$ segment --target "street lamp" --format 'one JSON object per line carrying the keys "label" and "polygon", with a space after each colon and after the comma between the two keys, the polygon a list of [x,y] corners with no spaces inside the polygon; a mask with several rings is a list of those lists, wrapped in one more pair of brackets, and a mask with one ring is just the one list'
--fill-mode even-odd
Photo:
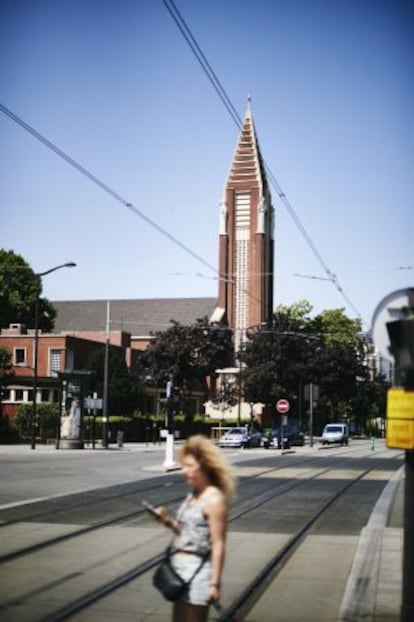
{"label": "street lamp", "polygon": [[[39,331],[39,304],[40,292],[39,289],[36,296],[35,309],[35,328],[34,345],[33,390],[32,412],[31,423],[31,449],[36,449],[36,437],[37,415],[37,394],[38,366],[38,353]],[[76,262],[67,262],[40,273],[34,275],[40,278],[53,272],[63,268],[76,266]]]}

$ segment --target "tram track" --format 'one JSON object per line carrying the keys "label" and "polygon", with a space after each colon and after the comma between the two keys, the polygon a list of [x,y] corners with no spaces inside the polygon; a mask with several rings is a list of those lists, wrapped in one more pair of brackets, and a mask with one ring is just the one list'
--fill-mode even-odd
{"label": "tram track", "polygon": [[[320,506],[289,539],[285,545],[265,563],[263,567],[226,609],[226,613],[231,616],[243,616],[252,607],[268,584],[272,581],[315,524],[337,500],[343,496],[354,485],[376,468],[375,464],[362,470],[358,476],[342,485],[332,494],[321,502]],[[158,564],[162,557],[162,552],[149,557],[107,581],[101,582],[97,586],[38,620],[42,622],[56,622],[74,617],[78,613],[93,606],[103,599],[107,598],[132,581],[139,580]],[[244,499],[230,512],[229,525],[236,524],[238,519],[248,516],[280,496],[286,499],[286,495],[313,480],[324,476],[332,467],[320,468],[315,473],[315,466],[321,461],[314,457],[310,476],[299,479],[294,477],[276,485],[274,481],[270,480],[270,485],[255,496],[254,500]],[[143,513],[140,511],[105,521],[100,525],[89,525],[76,534],[67,534],[67,537],[52,539],[48,542],[38,543],[37,548],[29,547],[0,558],[0,562],[7,567],[7,562],[16,561],[20,558],[25,561],[30,554],[42,552],[42,548],[52,548],[67,541],[72,538],[116,524]],[[20,601],[29,599],[56,587],[50,582],[33,591],[22,594],[16,599],[11,599],[2,606],[12,607]],[[284,468],[285,464],[270,468],[264,468],[253,476],[244,478],[244,482],[267,476]],[[63,578],[54,579],[55,585],[69,580],[77,574],[68,572]],[[304,467],[308,460],[290,462],[289,469]],[[347,466],[346,460],[342,461],[337,457],[335,467],[339,468]],[[170,503],[176,502],[180,499],[176,498],[168,501]],[[161,503],[165,504],[166,500],[162,498]]]}
{"label": "tram track", "polygon": [[[127,513],[122,513],[112,517],[97,521],[89,525],[75,528],[71,532],[62,534],[46,540],[0,555],[0,565],[16,559],[42,550],[107,527],[128,522],[132,520],[138,520],[147,516],[146,511],[140,508]],[[289,485],[281,484],[275,491],[274,484],[267,488],[272,491],[269,496],[267,490],[256,497],[254,504],[248,503],[246,509],[231,513],[230,521],[250,512],[256,507],[267,501],[283,494],[292,488],[302,484],[301,480]],[[89,511],[91,505],[95,506],[105,501],[109,502],[115,500],[122,501],[126,496],[137,495],[136,504],[139,508],[145,494],[149,498],[154,496],[154,491],[164,491],[171,488],[171,484],[163,484],[157,486],[140,488],[123,494],[111,495],[104,499],[99,499],[89,503]],[[54,508],[53,512],[47,511],[27,514],[24,519],[17,519],[6,521],[0,524],[0,530],[16,525],[41,519],[52,519],[55,523],[57,516],[68,511],[66,504],[62,510]],[[169,507],[173,507],[181,501],[186,493],[186,487],[182,482],[181,486],[183,490],[181,495],[171,498],[158,499],[153,503]],[[275,467],[266,468],[253,475],[247,476],[244,480],[249,481],[283,470],[285,465],[279,464]],[[311,462],[315,469],[315,460],[303,459],[291,463],[290,468],[304,465]],[[88,502],[75,504],[71,509],[72,511],[80,508],[84,509],[88,507]],[[71,523],[77,521],[72,518]]]}

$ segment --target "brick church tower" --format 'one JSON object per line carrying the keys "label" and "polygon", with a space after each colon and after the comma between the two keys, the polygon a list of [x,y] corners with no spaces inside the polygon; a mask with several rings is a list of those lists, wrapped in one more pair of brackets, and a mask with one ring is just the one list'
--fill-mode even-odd
{"label": "brick church tower", "polygon": [[228,324],[234,331],[236,352],[242,346],[247,328],[271,321],[273,313],[273,284],[274,242],[273,238],[274,212],[264,165],[255,131],[250,105],[245,117],[220,206],[219,271],[220,277],[218,307],[222,310]]}

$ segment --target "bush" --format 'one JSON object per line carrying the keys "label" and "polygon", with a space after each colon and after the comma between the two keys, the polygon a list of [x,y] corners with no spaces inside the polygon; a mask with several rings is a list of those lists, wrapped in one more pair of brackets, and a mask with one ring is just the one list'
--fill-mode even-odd
{"label": "bush", "polygon": [[6,416],[0,416],[0,444],[13,444],[19,442],[19,434],[13,420]]}
{"label": "bush", "polygon": [[[55,404],[38,404],[36,409],[38,425],[36,432],[36,438],[39,438],[41,442],[46,442],[48,438],[56,438],[58,419],[58,406]],[[31,428],[32,408],[32,404],[23,404],[18,407],[16,416],[13,419],[13,423],[21,440],[27,440],[31,438],[32,433]]]}

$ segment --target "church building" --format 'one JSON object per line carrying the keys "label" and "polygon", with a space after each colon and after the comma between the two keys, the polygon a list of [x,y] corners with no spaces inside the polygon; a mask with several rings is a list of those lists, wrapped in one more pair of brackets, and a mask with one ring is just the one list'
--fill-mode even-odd
{"label": "church building", "polygon": [[270,322],[273,314],[273,279],[274,245],[273,235],[274,213],[264,164],[256,135],[250,107],[246,114],[220,205],[219,254],[219,284],[218,307],[222,310],[228,324],[234,331],[236,351],[242,347],[247,328]]}
{"label": "church building", "polygon": [[[168,328],[172,319],[186,326],[203,317],[208,317],[211,322],[224,322],[234,331],[236,352],[243,346],[247,329],[271,322],[273,313],[274,213],[265,167],[255,129],[250,105],[246,113],[221,200],[219,218],[219,284],[217,301],[212,298],[110,300],[110,331],[126,331],[131,333],[131,348],[144,349],[151,340],[151,334]],[[106,310],[108,301],[104,300],[87,301],[53,301],[57,314],[54,331],[75,333],[80,337],[82,333],[87,333],[89,339],[98,332],[104,340]]]}

